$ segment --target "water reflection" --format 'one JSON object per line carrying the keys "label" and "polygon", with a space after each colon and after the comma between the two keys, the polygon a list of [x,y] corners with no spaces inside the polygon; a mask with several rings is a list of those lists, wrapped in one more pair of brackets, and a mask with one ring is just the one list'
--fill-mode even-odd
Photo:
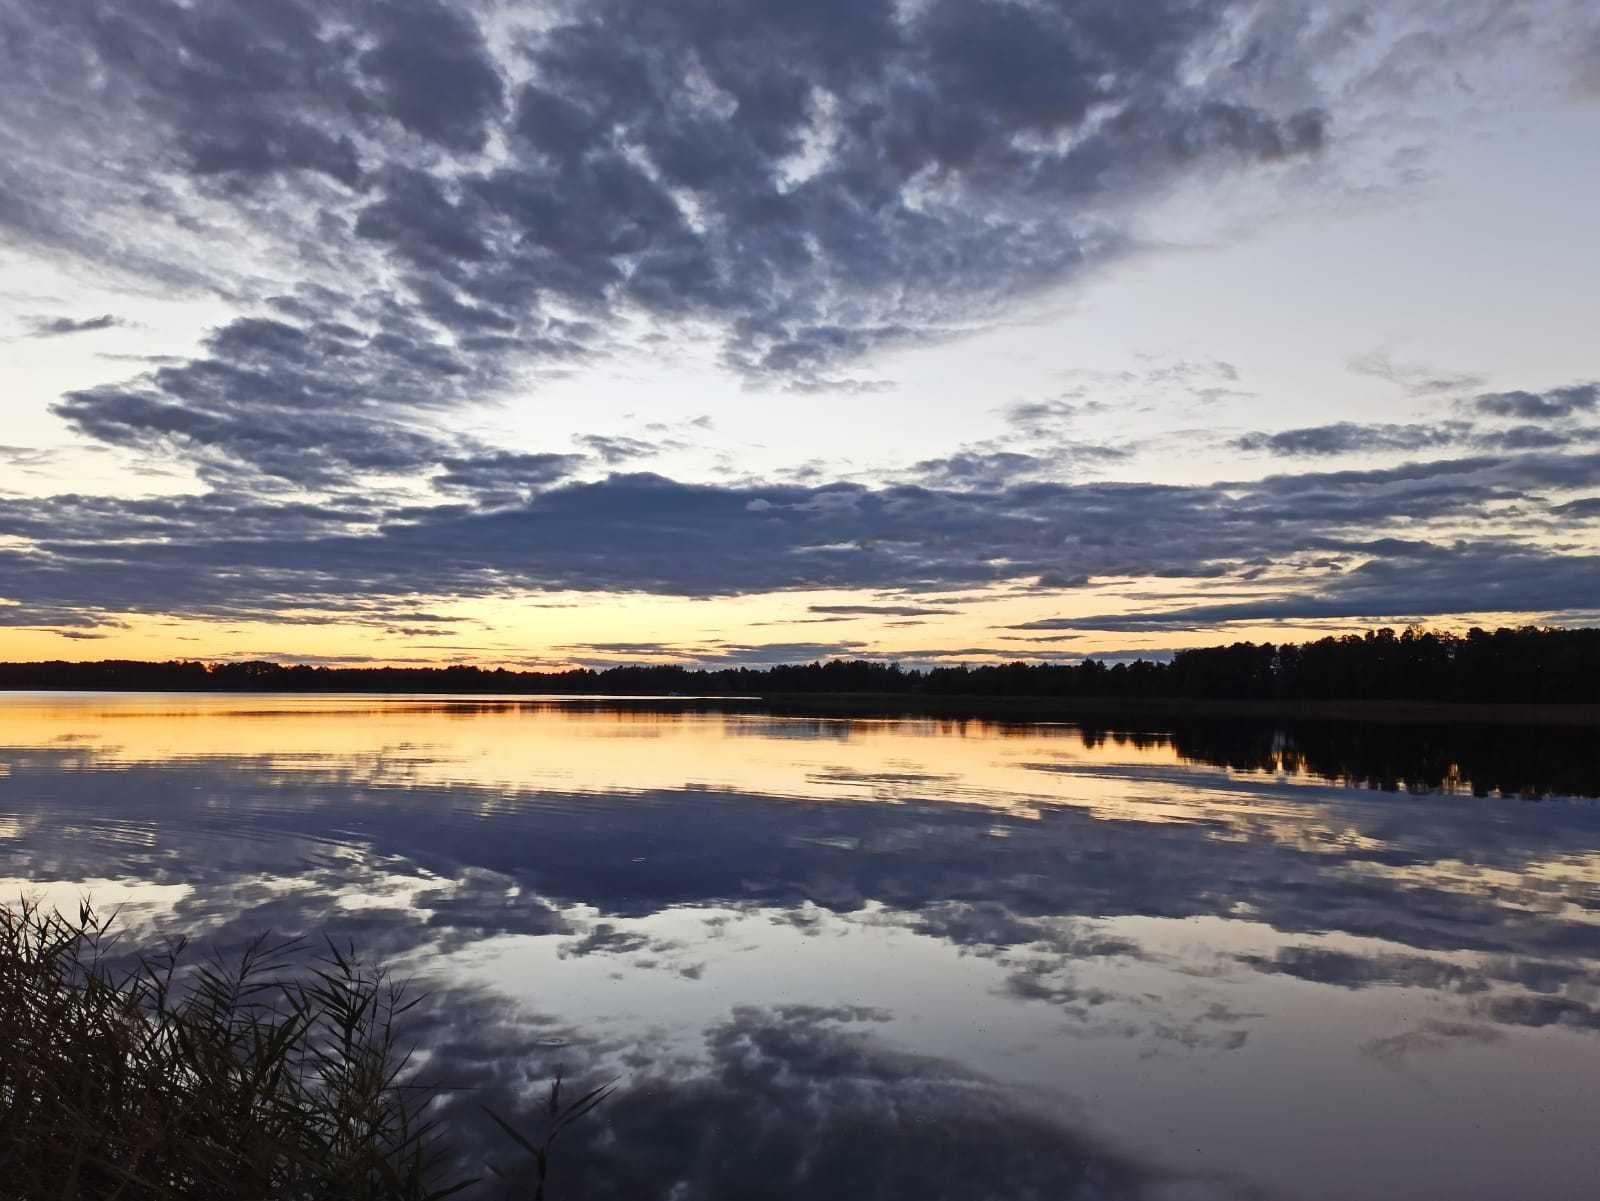
{"label": "water reflection", "polygon": [[[707,1024],[695,1056],[665,1056],[655,1047],[629,1049],[589,1037],[552,1050],[549,1028],[480,991],[459,990],[429,1012],[454,1081],[475,1100],[455,1107],[467,1123],[479,1097],[498,1110],[523,1100],[508,1060],[548,1072],[580,1052],[590,1063],[585,1082],[621,1068],[628,1083],[607,1106],[604,1122],[578,1126],[555,1160],[551,1181],[553,1195],[601,1199],[755,1197],[785,1201],[822,1196],[931,1198],[1014,1197],[1221,1197],[1242,1195],[1236,1185],[1172,1175],[1138,1160],[1062,1116],[1046,1096],[1033,1096],[969,1072],[951,1060],[896,1049],[880,1036],[893,1017],[865,1006],[792,1004],[733,1007]],[[504,1171],[518,1165],[493,1139],[483,1138],[478,1154]]]}
{"label": "water reflection", "polygon": [[792,718],[751,711],[343,698],[20,697],[0,707],[0,888],[122,904],[136,933],[204,929],[224,943],[263,929],[330,931],[393,957],[440,988],[428,1018],[437,1063],[510,1106],[553,1069],[623,1075],[629,1086],[562,1170],[590,1173],[558,1196],[1245,1196],[1570,1197],[1600,1166],[1584,1094],[1600,1059],[1600,822],[1594,740],[1587,731],[1208,725],[1121,730],[926,720]]}

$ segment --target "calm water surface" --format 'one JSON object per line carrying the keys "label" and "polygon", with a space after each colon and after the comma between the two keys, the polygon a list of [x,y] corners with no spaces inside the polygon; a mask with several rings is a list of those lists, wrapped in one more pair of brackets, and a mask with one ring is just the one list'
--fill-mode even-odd
{"label": "calm water surface", "polygon": [[1587,1198],[1600,1174],[1600,777],[1592,732],[1219,726],[1112,733],[1073,726],[802,718],[752,712],[427,698],[41,695],[0,695],[0,888],[70,904],[84,893],[121,910],[134,941],[183,930],[228,946],[260,930],[329,932],[385,957],[433,989],[417,1028],[435,1070],[461,1086],[463,1130],[482,1096],[513,1108],[560,1067],[571,1077],[621,1076],[623,1089],[557,1163],[555,1196],[697,1199],[820,1197]]}

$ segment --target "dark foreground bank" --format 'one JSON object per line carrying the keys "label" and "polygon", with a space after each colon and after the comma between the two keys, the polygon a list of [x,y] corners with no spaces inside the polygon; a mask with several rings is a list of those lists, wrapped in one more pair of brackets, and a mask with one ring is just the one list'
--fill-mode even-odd
{"label": "dark foreground bank", "polygon": [[[28,1201],[59,1198],[81,1201],[312,1201],[434,1201],[471,1192],[480,1179],[464,1173],[463,1156],[430,1110],[443,1087],[414,1073],[400,1024],[416,1002],[383,971],[332,944],[314,956],[299,942],[260,937],[234,955],[185,962],[181,946],[164,955],[117,961],[110,925],[85,903],[74,916],[24,903],[0,907],[0,1197]],[[537,1123],[489,1113],[522,1163],[497,1171],[497,1196],[544,1197],[546,1161],[559,1134],[605,1100],[610,1085],[563,1096],[558,1080]]]}

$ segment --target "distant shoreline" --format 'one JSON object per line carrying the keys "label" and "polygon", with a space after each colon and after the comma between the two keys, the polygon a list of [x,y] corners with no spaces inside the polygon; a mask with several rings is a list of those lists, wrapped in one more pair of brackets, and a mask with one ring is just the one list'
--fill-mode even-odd
{"label": "distant shoreline", "polygon": [[1431,725],[1500,725],[1600,727],[1600,704],[1478,703],[1387,700],[1254,700],[1206,698],[1054,697],[845,692],[781,692],[732,695],[622,692],[492,692],[439,689],[223,689],[53,686],[24,688],[0,685],[0,695],[38,694],[272,697],[388,697],[505,703],[544,701],[580,706],[709,711],[757,710],[795,716],[844,717],[941,717],[978,720],[1077,721],[1097,719],[1267,719]]}
{"label": "distant shoreline", "polygon": [[777,711],[861,715],[908,713],[1037,721],[1137,717],[1159,719],[1249,718],[1450,724],[1547,725],[1587,728],[1600,725],[1600,628],[1528,627],[1453,632],[1409,627],[1399,633],[1388,627],[1303,643],[1238,643],[1176,650],[1168,662],[1143,659],[905,665],[886,659],[833,659],[761,665],[642,663],[539,670],[457,664],[407,667],[288,663],[267,660],[55,661],[0,663],[0,691],[37,691],[435,696],[564,697],[679,698],[758,698]]}

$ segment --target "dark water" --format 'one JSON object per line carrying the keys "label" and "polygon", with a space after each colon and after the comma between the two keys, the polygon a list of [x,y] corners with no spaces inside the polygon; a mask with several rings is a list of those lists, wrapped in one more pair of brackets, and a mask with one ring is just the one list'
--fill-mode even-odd
{"label": "dark water", "polygon": [[621,1076],[622,1090],[558,1157],[553,1196],[690,1199],[944,1197],[1589,1198],[1600,1175],[1600,808],[1596,737],[1589,731],[1213,725],[1114,730],[901,719],[835,720],[662,708],[395,698],[16,696],[0,697],[0,888],[67,903],[88,891],[141,941],[181,929],[227,945],[265,928],[348,936],[433,989],[417,1024],[433,1069],[463,1089],[448,1105],[470,1144],[480,1097],[510,1109],[533,1098],[557,1067],[582,1080]]}

